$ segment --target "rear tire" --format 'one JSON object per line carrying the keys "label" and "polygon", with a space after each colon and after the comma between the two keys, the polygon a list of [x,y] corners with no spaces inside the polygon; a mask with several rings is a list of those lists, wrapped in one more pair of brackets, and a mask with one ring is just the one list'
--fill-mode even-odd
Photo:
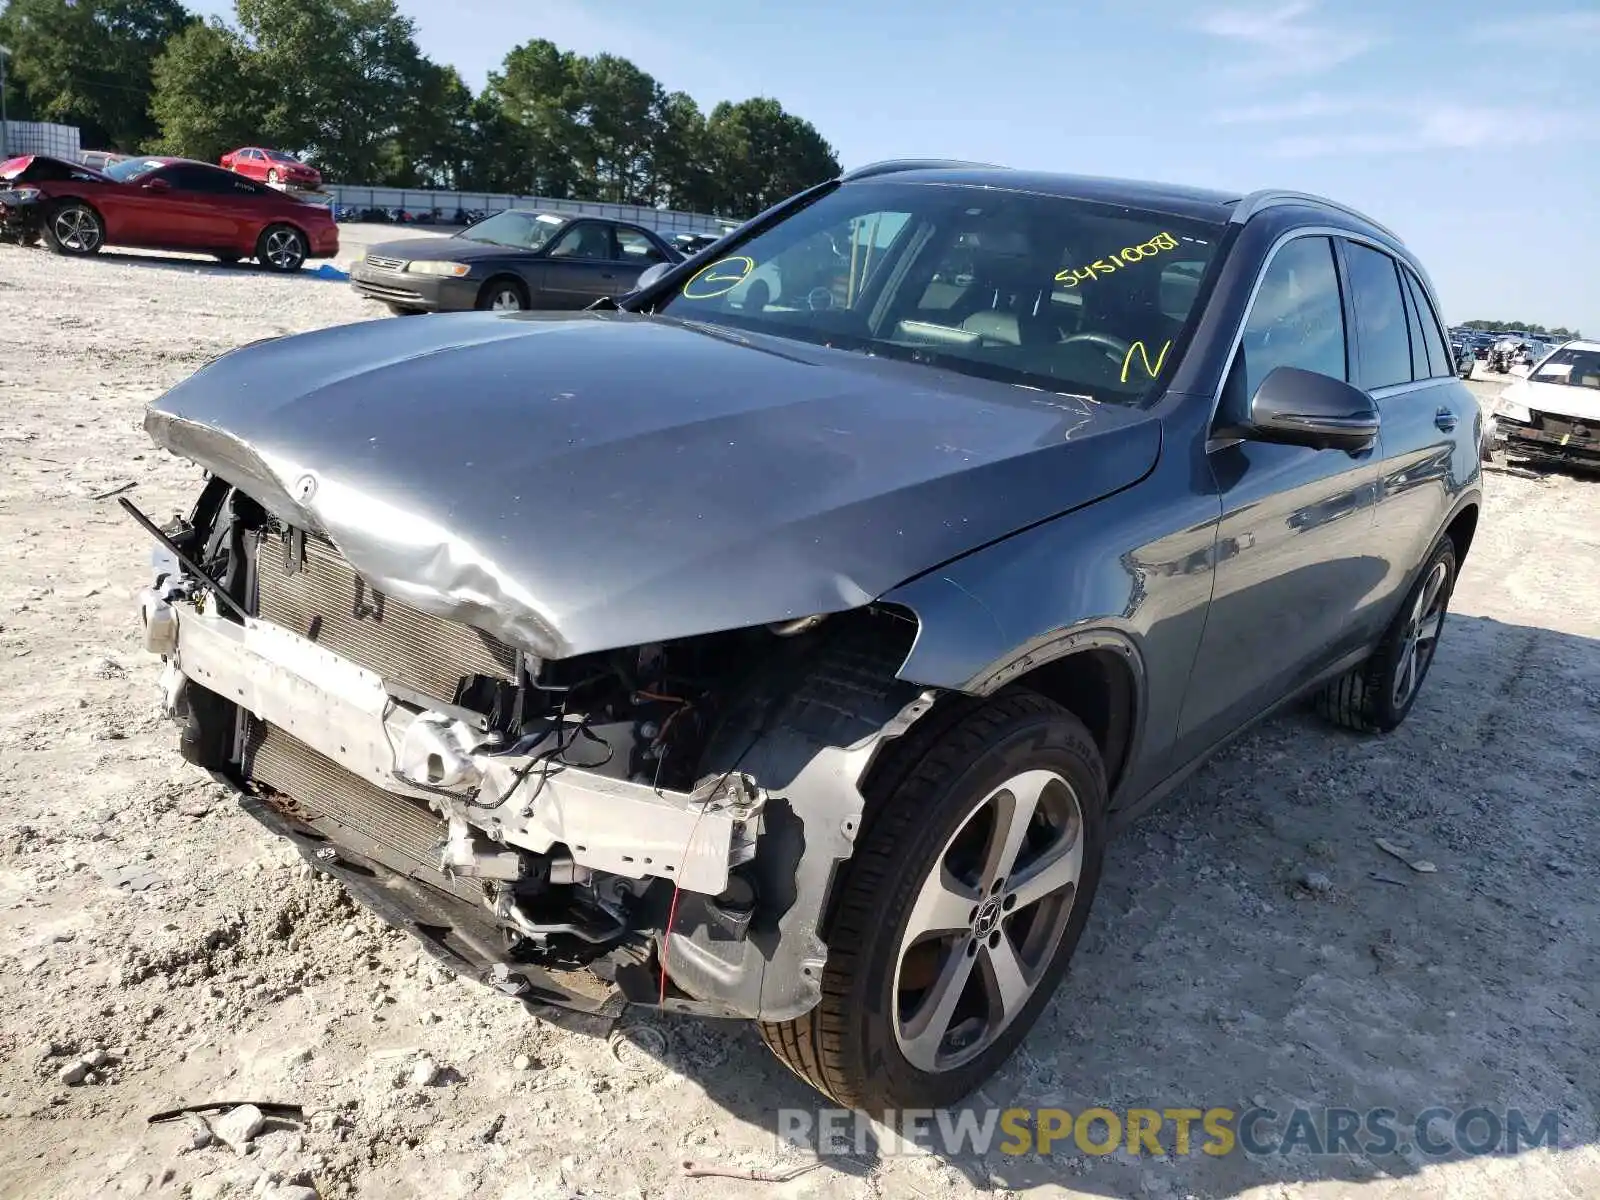
{"label": "rear tire", "polygon": [[1100,875],[1105,843],[1106,776],[1098,750],[1082,722],[1057,704],[1029,691],[1006,692],[942,726],[937,740],[910,738],[890,752],[908,756],[876,771],[888,790],[869,799],[868,820],[837,889],[820,1004],[796,1020],[759,1025],[765,1044],[793,1071],[837,1103],[859,1109],[946,1107],[983,1085],[1024,1039],[1063,976],[1086,921]]}
{"label": "rear tire", "polygon": [[43,232],[45,240],[52,252],[62,255],[84,257],[99,253],[105,242],[104,225],[97,211],[82,201],[68,201],[53,208],[45,220]]}
{"label": "rear tire", "polygon": [[256,247],[256,257],[261,266],[269,270],[280,273],[292,273],[298,271],[304,263],[309,252],[305,235],[293,226],[285,224],[273,224],[262,231]]}
{"label": "rear tire", "polygon": [[1314,700],[1318,712],[1337,724],[1361,732],[1390,732],[1401,724],[1413,706],[1434,659],[1456,577],[1457,559],[1453,543],[1446,537],[1434,551],[1385,636],[1368,660],[1330,683]]}

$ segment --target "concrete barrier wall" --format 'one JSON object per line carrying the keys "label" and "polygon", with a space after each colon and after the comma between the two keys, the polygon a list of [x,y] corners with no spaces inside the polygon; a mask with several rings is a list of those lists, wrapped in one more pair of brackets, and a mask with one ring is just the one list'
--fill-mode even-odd
{"label": "concrete barrier wall", "polygon": [[424,213],[437,209],[448,218],[458,209],[488,212],[514,207],[542,209],[546,211],[589,215],[635,223],[667,233],[686,232],[722,233],[735,227],[739,222],[702,214],[593,201],[582,201],[496,194],[327,184],[323,190],[332,196],[334,205],[361,208],[400,209],[416,213]]}

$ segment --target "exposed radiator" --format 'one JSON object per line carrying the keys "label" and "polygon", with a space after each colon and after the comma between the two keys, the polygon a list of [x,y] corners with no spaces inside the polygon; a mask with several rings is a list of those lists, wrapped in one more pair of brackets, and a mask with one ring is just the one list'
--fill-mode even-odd
{"label": "exposed radiator", "polygon": [[289,801],[278,806],[338,844],[398,872],[475,902],[482,892],[480,883],[449,878],[438,868],[446,823],[423,803],[385,791],[325,757],[275,726],[250,718],[243,773]]}
{"label": "exposed radiator", "polygon": [[257,617],[288,629],[405,688],[445,703],[454,702],[461,677],[481,674],[507,680],[515,679],[516,653],[512,647],[471,626],[444,620],[374,591],[350,567],[331,543],[309,534],[304,538],[304,562],[289,570],[291,544],[278,535],[263,532],[257,543]]}

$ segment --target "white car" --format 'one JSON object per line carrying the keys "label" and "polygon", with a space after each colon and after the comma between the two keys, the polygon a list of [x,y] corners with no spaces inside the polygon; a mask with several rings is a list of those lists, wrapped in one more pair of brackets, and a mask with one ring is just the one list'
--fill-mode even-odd
{"label": "white car", "polygon": [[1561,464],[1600,468],[1600,342],[1579,340],[1566,343],[1539,360],[1526,377],[1511,384],[1500,395],[1491,414],[1487,439],[1490,449],[1504,449],[1509,455]]}

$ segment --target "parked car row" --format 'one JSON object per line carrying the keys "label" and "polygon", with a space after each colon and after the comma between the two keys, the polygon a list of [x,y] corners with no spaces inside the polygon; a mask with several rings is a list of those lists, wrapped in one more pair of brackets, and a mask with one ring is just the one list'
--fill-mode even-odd
{"label": "parked car row", "polygon": [[158,156],[124,158],[102,170],[48,156],[28,155],[0,162],[0,234],[28,245],[41,239],[55,253],[74,256],[94,255],[108,245],[207,253],[227,264],[251,258],[270,271],[295,272],[310,258],[330,258],[339,252],[338,230],[327,207],[302,201],[220,167],[192,160]]}

